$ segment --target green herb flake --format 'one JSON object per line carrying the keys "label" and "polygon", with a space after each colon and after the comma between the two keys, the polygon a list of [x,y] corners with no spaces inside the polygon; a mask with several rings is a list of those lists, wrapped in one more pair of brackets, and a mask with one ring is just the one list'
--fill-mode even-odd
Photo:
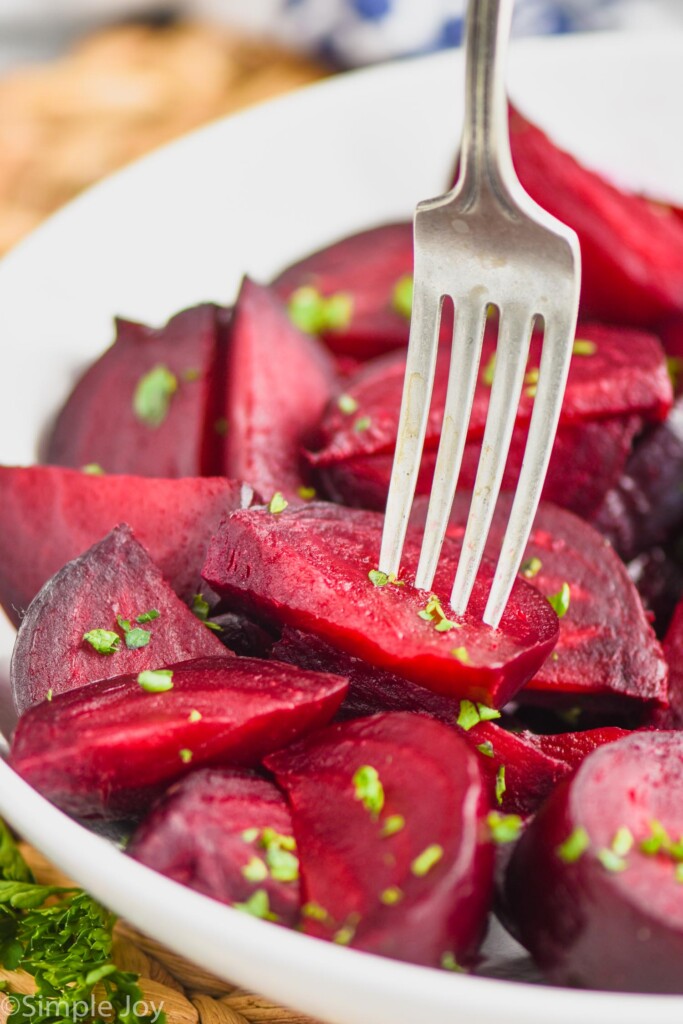
{"label": "green herb flake", "polygon": [[266,863],[273,879],[283,882],[292,882],[298,880],[299,876],[299,861],[297,856],[293,853],[280,847],[279,845],[273,844],[267,849],[266,856]]}
{"label": "green herb flake", "polygon": [[264,881],[268,876],[269,872],[267,867],[263,860],[257,856],[253,856],[249,861],[242,869],[242,874],[248,881],[256,883]]}
{"label": "green herb flake", "polygon": [[683,360],[681,357],[671,356],[667,356],[666,361],[667,370],[673,390],[678,391],[678,386],[683,370]]}
{"label": "green herb flake", "polygon": [[466,647],[462,646],[461,647],[453,648],[450,652],[452,656],[462,664],[468,664],[470,661],[470,657]]}
{"label": "green herb flake", "polygon": [[90,463],[81,467],[81,472],[87,475],[105,475],[105,472],[101,465],[94,463]]}
{"label": "green herb flake", "polygon": [[498,769],[495,782],[495,794],[497,803],[501,806],[506,789],[505,766],[501,765]]}
{"label": "green herb flake", "polygon": [[487,816],[487,822],[493,842],[499,845],[505,844],[516,841],[521,833],[522,827],[522,819],[519,815],[513,814],[504,815],[496,811],[492,811]]}
{"label": "green herb flake", "polygon": [[495,709],[481,703],[476,704],[479,717],[482,722],[491,721],[501,718],[501,712]]}
{"label": "green herb flake", "polygon": [[373,817],[379,816],[384,805],[384,789],[376,769],[369,765],[363,765],[356,770],[352,779],[356,799],[360,801]]}
{"label": "green herb flake", "polygon": [[524,388],[524,392],[527,396],[531,398],[535,398],[537,391],[537,384],[533,384]]}
{"label": "green herb flake", "polygon": [[538,384],[539,378],[539,368],[533,368],[525,374],[524,383],[528,385],[534,385]]}
{"label": "green herb flake", "polygon": [[120,644],[121,638],[118,634],[112,631],[104,629],[94,629],[87,632],[83,635],[83,640],[91,645],[96,652],[103,655],[113,655],[118,649]]}
{"label": "green herb flake", "polygon": [[273,921],[278,921],[277,915],[271,912],[270,907],[268,893],[264,890],[258,889],[244,902],[232,904],[234,908],[257,918]]}
{"label": "green herb flake", "polygon": [[359,406],[357,400],[348,394],[341,394],[337,400],[337,405],[340,411],[346,415],[352,415],[358,410]]}
{"label": "green herb flake", "polygon": [[580,356],[593,356],[597,351],[597,346],[595,342],[584,339],[576,339],[573,344],[573,354]]}
{"label": "green herb flake", "polygon": [[410,320],[412,314],[413,294],[413,285],[414,283],[412,275],[403,275],[395,284],[392,294],[392,308],[397,312],[408,320]]}
{"label": "green herb flake", "polygon": [[677,882],[683,883],[683,863],[678,862],[675,866],[674,873],[674,877]]}
{"label": "green herb flake", "polygon": [[210,605],[200,592],[194,596],[192,601],[191,610],[195,616],[203,622],[206,622],[210,611]]}
{"label": "green herb flake", "polygon": [[153,608],[146,612],[142,613],[136,617],[136,623],[142,624],[150,622],[155,620],[160,617],[160,612],[156,609]]}
{"label": "green herb flake", "polygon": [[521,574],[527,579],[531,579],[537,576],[542,568],[542,562],[538,557],[534,556],[523,562],[520,568]]}
{"label": "green herb flake", "polygon": [[477,707],[474,703],[468,700],[461,700],[459,713],[455,723],[464,730],[468,731],[475,726],[478,725],[481,720]]}
{"label": "green herb flake", "polygon": [[288,501],[286,500],[281,492],[277,491],[273,495],[267,507],[270,513],[276,515],[282,513],[288,506]]}
{"label": "green herb flake", "polygon": [[193,751],[187,748],[182,748],[179,752],[179,757],[183,764],[190,764],[193,758]]}
{"label": "green herb flake", "polygon": [[661,823],[657,820],[653,819],[650,823],[651,834],[639,843],[639,848],[642,853],[652,856],[657,854],[662,850],[666,851],[669,847],[671,841],[667,831]]}
{"label": "green herb flake", "polygon": [[139,673],[137,677],[137,681],[141,688],[147,692],[152,693],[157,693],[166,692],[173,689],[173,670],[169,669],[159,669],[157,670],[145,670]]}
{"label": "green herb flake", "polygon": [[366,431],[370,428],[371,424],[371,418],[366,415],[358,418],[354,423],[353,428],[356,433],[361,433]]}
{"label": "green herb flake", "polygon": [[300,498],[305,501],[311,501],[315,499],[317,495],[316,489],[313,487],[305,486],[301,486],[297,488],[297,493]]}
{"label": "green herb flake", "polygon": [[405,820],[403,816],[399,814],[395,814],[387,817],[382,826],[381,835],[384,839],[390,837],[401,831],[405,826]]}
{"label": "green herb flake", "polygon": [[332,295],[325,300],[323,308],[323,314],[324,318],[323,329],[331,331],[343,329],[349,325],[351,321],[353,310],[353,299],[351,295],[339,292]]}
{"label": "green herb flake", "polygon": [[418,611],[418,616],[422,619],[431,623],[437,632],[447,632],[455,628],[461,628],[459,624],[447,618],[440,601],[436,595],[432,594],[429,598],[425,608]]}
{"label": "green herb flake", "polygon": [[437,844],[431,844],[414,859],[411,864],[411,870],[412,874],[418,877],[423,877],[442,859],[444,852],[443,848]]}
{"label": "green herb flake", "polygon": [[154,367],[140,378],[135,389],[133,397],[133,410],[137,418],[148,426],[157,429],[165,420],[169,412],[171,401],[178,388],[178,382],[176,376],[165,366],[160,364]]}
{"label": "green herb flake", "polygon": [[564,581],[559,592],[548,596],[547,599],[557,614],[559,619],[565,616],[569,608],[570,602],[570,588],[568,583]]}
{"label": "green herb flake", "polygon": [[242,840],[247,843],[251,843],[255,842],[258,838],[260,834],[260,829],[256,827],[252,827],[243,831],[241,835]]}
{"label": "green herb flake", "polygon": [[384,890],[380,895],[380,900],[383,904],[388,906],[395,905],[400,902],[403,897],[403,894],[399,887],[393,886]]}
{"label": "green herb flake", "polygon": [[375,587],[382,587],[388,585],[389,581],[389,575],[379,570],[370,570],[368,573],[368,579],[372,582]]}
{"label": "green herb flake", "polygon": [[441,958],[441,965],[442,969],[457,973],[467,973],[466,969],[459,965],[454,955],[451,951],[446,951]]}
{"label": "green herb flake", "polygon": [[304,917],[324,923],[329,921],[330,916],[326,909],[319,904],[313,901],[309,901],[302,906],[301,912]]}
{"label": "green herb flake", "polygon": [[310,286],[303,286],[293,291],[288,302],[288,313],[291,321],[301,330],[307,333],[314,334],[318,333],[321,329],[324,316],[323,312],[324,298],[318,290]]}
{"label": "green herb flake", "polygon": [[46,701],[51,702],[53,698],[53,691],[51,687],[47,692],[46,695]]}
{"label": "green herb flake", "polygon": [[626,869],[627,865],[625,860],[611,849],[604,848],[597,851],[596,856],[604,868],[608,871],[614,873],[620,872]]}
{"label": "green herb flake", "polygon": [[480,744],[476,746],[476,749],[485,756],[489,758],[494,758],[494,750],[492,742],[487,740]]}
{"label": "green herb flake", "polygon": [[148,645],[151,639],[151,633],[147,630],[136,627],[125,631],[125,644],[128,649],[139,649]]}
{"label": "green herb flake", "polygon": [[334,933],[332,940],[336,944],[344,946],[349,945],[355,936],[355,927],[347,925],[341,928]]}
{"label": "green herb flake", "polygon": [[481,373],[481,383],[488,387],[491,387],[493,383],[496,365],[496,353],[494,352],[489,359]]}
{"label": "green herb flake", "polygon": [[196,709],[192,709],[189,714],[188,718],[188,722],[192,723],[196,723],[202,720],[202,714]]}
{"label": "green herb flake", "polygon": [[612,841],[611,850],[620,857],[625,857],[631,850],[634,844],[634,838],[630,829],[625,826],[621,826],[617,831]]}
{"label": "green herb flake", "polygon": [[269,827],[265,827],[262,832],[261,845],[266,849],[276,846],[282,849],[291,851],[296,849],[296,842],[294,837],[276,832],[275,830]]}
{"label": "green herb flake", "polygon": [[573,863],[580,859],[589,847],[590,841],[587,831],[581,826],[577,826],[571,833],[561,844],[557,846],[555,852],[558,858],[565,863]]}

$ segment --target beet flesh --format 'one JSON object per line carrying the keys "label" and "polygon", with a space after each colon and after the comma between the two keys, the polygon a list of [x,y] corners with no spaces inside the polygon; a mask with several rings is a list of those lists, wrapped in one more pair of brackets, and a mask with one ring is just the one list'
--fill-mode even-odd
{"label": "beet flesh", "polygon": [[[121,473],[164,478],[210,475],[220,472],[215,464],[215,392],[221,374],[221,331],[230,311],[208,304],[181,311],[159,330],[125,320],[116,321],[116,341],[81,377],[58,416],[47,445],[44,462],[76,468],[95,463],[108,473]],[[136,411],[135,396],[146,380],[146,397]],[[156,379],[146,376],[157,370]]]}
{"label": "beet flesh", "polygon": [[224,442],[224,471],[228,477],[248,482],[268,501],[277,490],[297,501],[299,489],[306,483],[302,475],[301,450],[314,437],[321,415],[331,396],[336,377],[332,359],[318,340],[305,334],[293,325],[280,299],[270,290],[245,278],[228,328],[226,387],[224,418],[227,426]]}
{"label": "beet flesh", "polygon": [[[19,629],[11,661],[11,684],[15,706],[20,713],[45,698],[48,693],[56,695],[114,675],[159,668],[174,662],[204,656],[229,654],[216,636],[201,622],[175,594],[127,525],[120,525],[82,555],[68,563],[44,585],[30,605]],[[146,646],[129,649],[125,641],[124,631],[116,621],[119,616],[137,629],[137,617],[153,610],[159,613],[153,620],[139,625],[151,634]],[[119,634],[120,639],[112,654],[99,653],[83,635],[99,628]]]}
{"label": "beet flesh", "polygon": [[43,585],[63,566],[89,548],[121,522],[127,522],[177,594],[188,603],[202,588],[201,572],[208,542],[224,514],[250,504],[253,496],[250,487],[222,478],[189,478],[166,480],[120,475],[92,475],[62,467],[36,466],[28,467],[0,467],[0,603],[15,626],[20,624],[22,614]]}
{"label": "beet flesh", "polygon": [[662,847],[659,852],[644,853],[641,846],[658,826],[676,843],[683,832],[683,772],[683,735],[675,732],[637,733],[601,748],[587,757],[572,778],[560,784],[522,836],[511,858],[506,881],[506,907],[513,920],[516,932],[550,980],[562,984],[614,990],[670,993],[683,991],[680,966],[683,949],[683,889],[676,877],[676,860]]}
{"label": "beet flesh", "polygon": [[[307,933],[383,955],[434,966],[441,966],[448,955],[464,965],[472,962],[483,934],[492,892],[493,850],[485,825],[488,804],[477,760],[460,738],[438,722],[412,715],[396,713],[334,725],[294,747],[270,756],[266,763],[288,795],[301,866],[304,928]],[[357,771],[375,771],[383,790],[382,807],[369,805],[358,795]],[[403,820],[395,834],[383,835],[388,823]],[[306,915],[306,904],[320,909],[316,916]]]}
{"label": "beet flesh", "polygon": [[[501,707],[525,684],[549,654],[557,638],[558,623],[551,606],[533,587],[519,579],[497,631],[483,625],[481,618],[491,579],[490,565],[481,568],[467,614],[447,631],[437,630],[435,620],[422,617],[430,595],[411,586],[411,573],[417,564],[419,546],[410,538],[404,549],[403,585],[374,586],[367,573],[375,568],[384,517],[315,502],[307,507],[289,508],[274,516],[266,509],[239,511],[226,518],[211,543],[203,578],[222,598],[276,626],[290,625],[321,638],[376,667],[388,669],[438,693]],[[446,609],[459,551],[456,543],[446,540],[433,590]]]}
{"label": "beet flesh", "polygon": [[[577,354],[573,357],[557,436],[544,489],[544,496],[585,516],[595,511],[622,473],[634,439],[645,423],[663,420],[671,407],[672,393],[662,347],[653,335],[583,323],[578,330],[578,341],[595,347],[587,354]],[[365,365],[344,387],[355,411],[349,414],[335,402],[329,406],[321,424],[322,446],[308,456],[327,495],[355,506],[383,508],[388,490],[405,372],[405,352],[396,352]],[[484,339],[482,363],[470,419],[459,486],[470,490],[475,479],[490,394],[486,368],[491,366],[497,338],[491,328]],[[439,356],[417,492],[429,493],[446,397],[450,354],[444,351]],[[514,490],[523,456],[529,419],[533,403],[533,388],[524,388],[502,487]],[[531,372],[539,366],[541,338],[535,334],[528,363]]]}
{"label": "beet flesh", "polygon": [[[293,837],[291,815],[285,798],[273,783],[253,773],[231,769],[207,768],[194,772],[170,788],[136,830],[127,848],[132,857],[168,877],[227,904],[245,903],[260,889],[266,892],[270,911],[280,923],[294,927],[298,919],[300,898],[298,877],[285,881],[274,878],[268,867],[260,839],[264,829],[271,829],[280,836]],[[250,881],[248,875],[255,858],[262,864],[265,877]],[[243,837],[250,829],[258,833],[256,839]]]}
{"label": "beet flesh", "polygon": [[651,720],[656,727],[664,729],[683,729],[683,599],[677,605],[663,643],[664,654],[669,667],[668,692],[669,707],[655,711]]}
{"label": "beet flesh", "polygon": [[80,817],[127,817],[144,811],[168,784],[201,766],[256,766],[264,755],[329,722],[343,698],[347,683],[339,676],[310,673],[289,665],[225,655],[163,665],[173,671],[173,689],[158,693],[148,692],[138,683],[137,672],[94,682],[85,688],[61,694],[32,707],[21,718],[13,738],[10,760],[17,773],[63,810]]}

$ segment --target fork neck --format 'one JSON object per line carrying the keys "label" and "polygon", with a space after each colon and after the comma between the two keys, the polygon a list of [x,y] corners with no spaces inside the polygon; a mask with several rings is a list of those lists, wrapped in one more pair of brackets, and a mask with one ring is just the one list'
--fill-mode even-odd
{"label": "fork neck", "polygon": [[466,62],[465,113],[460,158],[460,174],[456,187],[457,192],[468,193],[473,200],[480,192],[492,189],[501,199],[514,190],[517,179],[513,168],[509,140],[507,96],[505,85],[505,68],[514,0],[469,0],[466,29]]}

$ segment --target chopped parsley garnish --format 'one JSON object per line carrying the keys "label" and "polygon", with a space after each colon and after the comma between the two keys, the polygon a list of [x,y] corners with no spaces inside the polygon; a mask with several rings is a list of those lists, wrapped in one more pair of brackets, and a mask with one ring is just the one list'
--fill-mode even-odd
{"label": "chopped parsley garnish", "polygon": [[495,782],[495,794],[497,803],[501,806],[504,794],[506,790],[505,770],[505,766],[501,765],[498,769]]}
{"label": "chopped parsley garnish", "polygon": [[136,416],[140,421],[153,428],[159,427],[167,417],[172,399],[178,388],[178,382],[176,376],[165,366],[160,364],[154,367],[140,378],[135,389],[133,397],[133,410]]}
{"label": "chopped parsley garnish", "polygon": [[462,664],[468,664],[470,661],[470,657],[466,647],[463,646],[451,649],[451,655]]}
{"label": "chopped parsley garnish", "polygon": [[651,835],[640,842],[639,848],[642,853],[651,856],[661,853],[677,863],[683,862],[683,836],[676,842],[671,838],[661,822],[653,819],[650,823]]}
{"label": "chopped parsley garnish", "polygon": [[301,486],[297,488],[297,493],[300,498],[305,501],[311,501],[315,499],[317,494],[315,487]]}
{"label": "chopped parsley garnish", "polygon": [[384,789],[376,769],[369,765],[363,765],[356,770],[352,780],[355,792],[355,799],[361,801],[366,809],[376,818],[381,812],[384,805]]}
{"label": "chopped parsley garnish", "polygon": [[138,627],[135,627],[125,631],[125,644],[128,649],[138,649],[147,646],[151,639],[151,633],[147,630],[142,629]]}
{"label": "chopped parsley garnish", "polygon": [[627,864],[623,857],[614,852],[612,849],[604,848],[597,851],[596,856],[604,868],[608,871],[614,873],[623,871],[627,868]]}
{"label": "chopped parsley garnish", "polygon": [[192,709],[188,717],[188,721],[191,723],[195,723],[201,721],[203,716],[197,709]]}
{"label": "chopped parsley garnish", "polygon": [[570,588],[567,582],[564,582],[559,592],[548,596],[547,599],[557,614],[558,618],[562,618],[568,611],[570,603]]}
{"label": "chopped parsley garnish", "polygon": [[425,608],[418,611],[418,616],[424,620],[431,623],[437,632],[447,632],[456,628],[461,628],[459,624],[449,619],[446,615],[439,599],[436,595],[432,594],[429,598]]}
{"label": "chopped parsley garnish", "polygon": [[674,391],[678,391],[678,385],[683,369],[683,359],[680,357],[672,356],[668,356],[666,360],[667,371]]}
{"label": "chopped parsley garnish", "polygon": [[367,431],[371,425],[371,418],[366,415],[358,418],[354,423],[353,428],[355,432],[360,433]]}
{"label": "chopped parsley garnish", "polygon": [[494,758],[494,750],[492,742],[487,740],[480,744],[476,746],[476,749],[485,756],[490,758]]}
{"label": "chopped parsley garnish", "polygon": [[481,373],[481,381],[485,386],[490,387],[492,386],[496,367],[496,353],[494,352],[489,359]]}
{"label": "chopped parsley garnish", "polygon": [[278,921],[277,915],[271,912],[270,907],[268,893],[262,889],[258,889],[244,902],[232,904],[234,908],[255,917],[266,920],[273,921]]}
{"label": "chopped parsley garnish", "polygon": [[523,562],[520,568],[521,573],[526,579],[531,579],[538,575],[542,568],[542,562],[538,557],[534,556]]}
{"label": "chopped parsley garnish", "polygon": [[403,816],[399,814],[395,814],[387,817],[383,824],[381,834],[383,838],[389,837],[401,831],[405,826],[405,820]]}
{"label": "chopped parsley garnish", "polygon": [[242,874],[248,881],[257,883],[265,880],[268,876],[268,869],[263,860],[257,856],[253,856],[249,861],[242,869]]}
{"label": "chopped parsley garnish", "polygon": [[489,828],[493,842],[497,844],[504,844],[516,841],[521,832],[522,826],[522,820],[520,816],[515,814],[504,815],[496,811],[492,811],[487,816],[487,824]]}
{"label": "chopped parsley garnish", "polygon": [[273,879],[284,882],[296,881],[299,877],[299,860],[294,852],[296,845],[294,837],[280,834],[273,829],[267,827],[261,832],[260,844],[266,851],[265,861]]}
{"label": "chopped parsley garnish", "polygon": [[340,411],[346,415],[351,415],[357,411],[359,407],[357,400],[353,396],[344,393],[339,396],[337,400],[337,405]]}
{"label": "chopped parsley garnish", "polygon": [[573,354],[581,356],[591,356],[595,354],[597,350],[597,346],[595,342],[584,339],[576,339],[573,344]]}
{"label": "chopped parsley garnish", "polygon": [[46,695],[46,701],[51,702],[53,698],[53,691],[51,687],[47,692]]}
{"label": "chopped parsley garnish", "polygon": [[307,333],[317,334],[327,330],[338,329],[348,325],[351,319],[353,304],[352,297],[345,293],[336,293],[326,298],[313,286],[302,286],[294,291],[289,298],[288,307],[289,317],[296,326]]}
{"label": "chopped parsley garnish", "polygon": [[462,700],[460,703],[459,713],[455,723],[466,731],[468,731],[483,721],[492,721],[501,717],[501,712],[480,703],[476,704],[468,700]]}
{"label": "chopped parsley garnish", "polygon": [[160,613],[158,610],[153,608],[146,612],[142,613],[136,617],[136,622],[141,624],[153,621],[160,617]]}
{"label": "chopped parsley garnish", "polygon": [[260,829],[256,827],[252,827],[243,831],[241,837],[244,841],[248,843],[252,843],[256,841],[260,834]]}
{"label": "chopped parsley garnish", "polygon": [[392,306],[394,310],[407,319],[410,320],[412,314],[413,294],[413,275],[403,275],[395,284],[392,295]]}
{"label": "chopped parsley garnish", "polygon": [[585,828],[579,826],[575,828],[564,842],[557,846],[555,852],[559,859],[566,863],[574,863],[585,853],[590,844],[589,836]]}
{"label": "chopped parsley garnish", "polygon": [[105,471],[99,464],[95,463],[90,463],[81,467],[81,472],[87,475],[105,475]]}
{"label": "chopped parsley garnish", "polygon": [[536,385],[539,380],[539,368],[533,368],[525,374],[524,380],[525,384],[530,385]]}
{"label": "chopped parsley garnish", "polygon": [[351,320],[353,308],[353,300],[351,296],[345,293],[337,293],[327,298],[324,308],[324,322],[323,329],[328,330],[340,329],[348,326]]}
{"label": "chopped parsley garnish", "polygon": [[403,894],[399,887],[393,886],[384,890],[380,895],[380,901],[386,905],[394,905],[401,901]]}
{"label": "chopped parsley garnish", "polygon": [[617,831],[612,841],[611,848],[614,853],[621,857],[625,857],[631,850],[634,844],[634,838],[630,829],[625,826],[621,826]]}
{"label": "chopped parsley garnish", "polygon": [[389,575],[379,570],[370,570],[368,573],[368,579],[377,587],[381,587],[386,586],[389,582]]}
{"label": "chopped parsley garnish", "polygon": [[288,506],[288,501],[286,500],[281,492],[277,491],[273,495],[267,507],[270,513],[276,515],[282,513]]}
{"label": "chopped parsley garnish", "polygon": [[119,647],[121,638],[118,634],[112,631],[104,629],[94,629],[87,632],[83,635],[83,640],[90,644],[94,650],[103,655],[111,655],[115,653]]}
{"label": "chopped parsley garnish", "polygon": [[210,610],[210,605],[200,592],[194,596],[192,601],[191,610],[195,616],[203,622],[207,620]]}
{"label": "chopped parsley garnish", "polygon": [[179,752],[179,756],[181,761],[185,764],[190,764],[193,758],[193,751],[187,748],[182,748]]}
{"label": "chopped parsley garnish", "polygon": [[341,928],[334,933],[332,941],[337,944],[345,946],[350,944],[354,937],[356,928],[348,925]]}
{"label": "chopped parsley garnish", "polygon": [[313,901],[309,901],[302,906],[301,910],[302,916],[321,922],[327,922],[330,916],[328,912],[319,904]]}
{"label": "chopped parsley garnish", "polygon": [[446,970],[457,973],[467,973],[466,969],[459,965],[453,953],[448,951],[441,956],[441,967]]}
{"label": "chopped parsley garnish", "polygon": [[141,688],[147,692],[152,693],[157,693],[166,692],[173,689],[173,670],[169,669],[160,669],[158,670],[145,670],[139,673],[137,677],[137,681]]}
{"label": "chopped parsley garnish", "polygon": [[423,877],[442,859],[444,852],[443,848],[438,844],[431,844],[414,859],[411,864],[411,870],[412,874],[418,877]]}

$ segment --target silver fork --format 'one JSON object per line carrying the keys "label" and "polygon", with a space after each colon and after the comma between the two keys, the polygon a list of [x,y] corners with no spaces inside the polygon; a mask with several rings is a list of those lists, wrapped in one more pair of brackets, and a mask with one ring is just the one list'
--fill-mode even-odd
{"label": "silver fork", "polygon": [[414,222],[414,296],[404,389],[379,564],[381,571],[398,574],[423,446],[435,372],[442,304],[446,296],[454,300],[455,320],[446,403],[423,542],[415,585],[428,591],[432,586],[456,489],[479,368],[485,323],[489,306],[498,308],[499,330],[495,368],[483,443],[463,545],[450,601],[456,616],[465,612],[481,562],[501,484],[523,383],[534,321],[542,321],[544,330],[542,355],[524,459],[495,575],[483,618],[485,623],[497,628],[512,589],[536,511],[555,436],[571,357],[577,316],[580,279],[580,251],[576,234],[537,205],[522,189],[512,165],[503,69],[514,0],[470,0],[467,16],[465,113],[458,182],[447,195],[417,204]]}

